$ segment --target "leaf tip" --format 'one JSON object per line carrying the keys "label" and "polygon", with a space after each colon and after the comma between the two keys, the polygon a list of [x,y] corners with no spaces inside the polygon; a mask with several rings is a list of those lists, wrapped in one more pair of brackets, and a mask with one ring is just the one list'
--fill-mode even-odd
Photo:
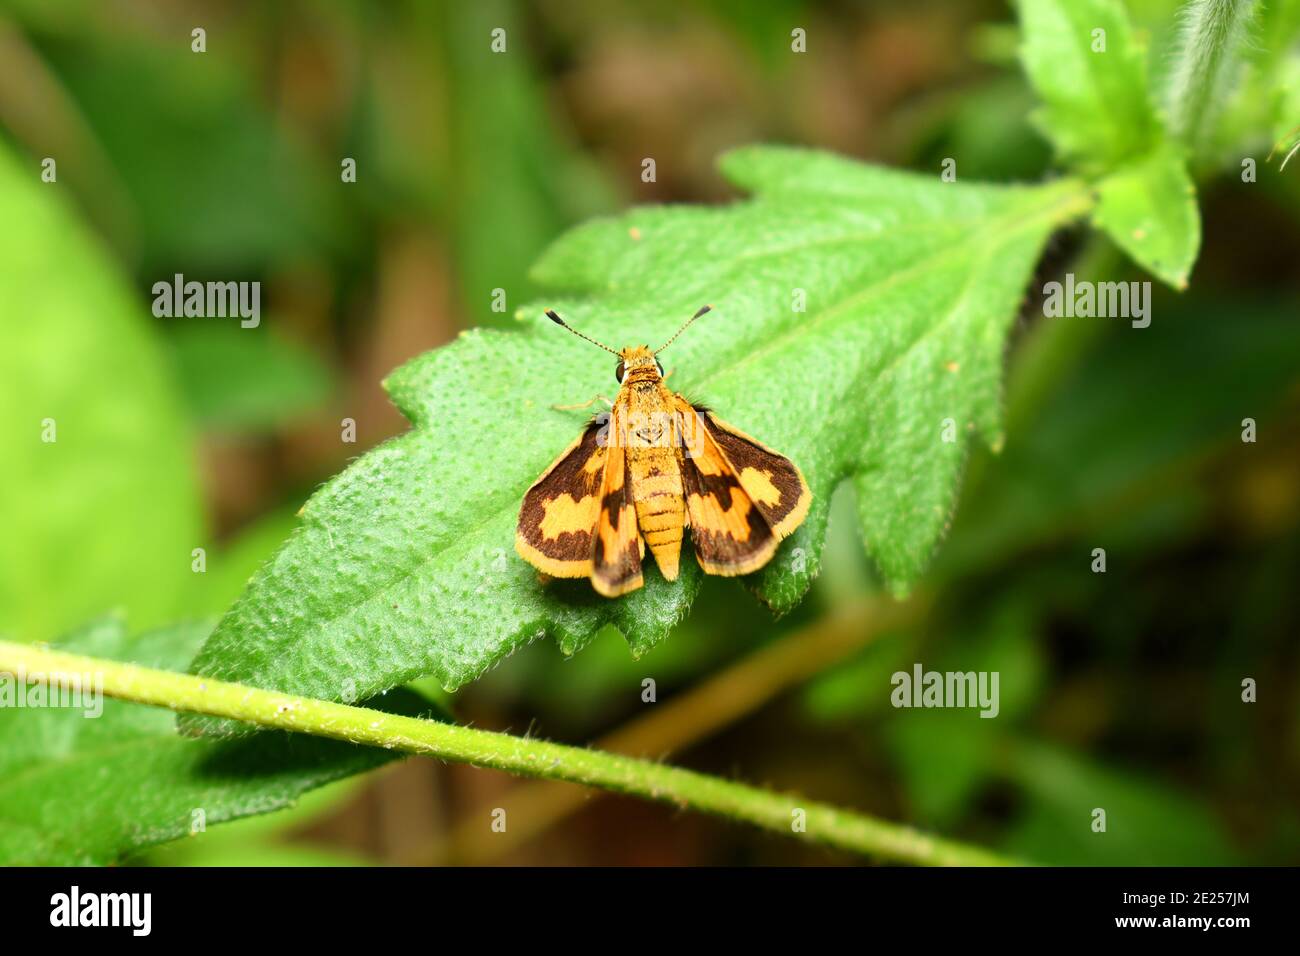
{"label": "leaf tip", "polygon": [[910,580],[895,578],[891,578],[888,582],[888,590],[892,597],[900,601],[906,600],[911,595],[912,589],[912,584]]}

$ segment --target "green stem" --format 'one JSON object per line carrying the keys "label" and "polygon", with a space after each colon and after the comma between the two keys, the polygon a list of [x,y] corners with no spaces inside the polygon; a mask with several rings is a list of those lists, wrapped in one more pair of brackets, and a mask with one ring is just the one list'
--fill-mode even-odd
{"label": "green stem", "polygon": [[650,761],[449,724],[383,713],[363,708],[246,687],[241,685],[8,642],[0,642],[0,672],[25,673],[28,680],[58,685],[72,676],[91,673],[103,681],[103,692],[110,697],[251,723],[259,726],[315,735],[497,769],[528,777],[561,780],[624,793],[745,822],[776,832],[893,862],[935,865],[1006,865],[1015,862],[985,851],[825,804],[776,793]]}
{"label": "green stem", "polygon": [[[863,649],[882,634],[917,622],[928,602],[924,595],[915,593],[906,603],[885,599],[853,602],[765,645],[694,687],[679,692],[594,743],[603,751],[624,754],[655,754],[665,757],[695,744],[757,710],[766,703]],[[548,781],[532,781],[518,785],[503,797],[499,793],[469,815],[437,844],[425,848],[413,861],[481,865],[500,859],[591,802],[591,792]],[[502,800],[509,800],[512,806],[527,805],[526,818],[503,833],[487,834],[481,823]]]}
{"label": "green stem", "polygon": [[1191,0],[1182,11],[1183,26],[1180,46],[1169,88],[1169,117],[1172,130],[1182,141],[1195,149],[1202,146],[1212,130],[1216,112],[1226,98],[1233,82],[1243,40],[1254,9],[1254,0]]}

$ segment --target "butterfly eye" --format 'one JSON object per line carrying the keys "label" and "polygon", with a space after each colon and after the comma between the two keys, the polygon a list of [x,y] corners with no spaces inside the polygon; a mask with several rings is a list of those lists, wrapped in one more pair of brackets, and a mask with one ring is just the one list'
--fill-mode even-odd
{"label": "butterfly eye", "polygon": [[661,379],[664,375],[664,370],[662,364],[656,359],[656,368]]}
{"label": "butterfly eye", "polygon": [[616,368],[616,378],[620,385],[624,377],[624,362],[620,361]]}

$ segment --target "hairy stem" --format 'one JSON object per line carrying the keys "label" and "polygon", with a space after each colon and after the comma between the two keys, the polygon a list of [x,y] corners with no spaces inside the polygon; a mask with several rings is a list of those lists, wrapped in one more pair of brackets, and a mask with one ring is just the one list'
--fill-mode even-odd
{"label": "hairy stem", "polygon": [[[600,750],[631,755],[650,755],[660,759],[713,735],[783,694],[859,651],[884,632],[922,617],[928,603],[924,598],[915,596],[906,603],[884,600],[857,601],[763,647],[695,686],[658,705],[596,742]],[[481,865],[501,858],[589,804],[593,792],[548,781],[530,781],[474,809],[453,829],[448,842],[426,848],[413,858],[413,862]],[[486,834],[482,824],[494,806],[526,806],[525,818],[504,833]]]}
{"label": "hairy stem", "polygon": [[909,828],[831,806],[645,760],[427,720],[411,718],[203,678],[8,642],[0,642],[0,671],[26,675],[27,680],[59,686],[86,672],[102,679],[103,692],[111,697],[260,725],[498,769],[528,777],[562,780],[632,795],[746,822],[772,831],[893,862],[939,865],[1002,865],[1012,862],[982,849],[931,836]]}
{"label": "hairy stem", "polygon": [[1171,75],[1168,104],[1170,122],[1173,133],[1192,148],[1202,147],[1213,128],[1214,120],[1234,81],[1246,30],[1254,11],[1255,0],[1191,0],[1182,11],[1182,31],[1175,67]]}

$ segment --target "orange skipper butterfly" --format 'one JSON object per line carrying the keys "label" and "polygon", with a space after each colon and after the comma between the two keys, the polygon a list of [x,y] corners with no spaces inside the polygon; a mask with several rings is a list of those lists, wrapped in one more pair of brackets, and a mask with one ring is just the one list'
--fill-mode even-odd
{"label": "orange skipper butterfly", "polygon": [[657,355],[712,307],[704,306],[656,351],[640,345],[617,351],[571,328],[553,310],[546,313],[552,321],[620,358],[615,373],[621,388],[608,413],[598,416],[525,493],[517,526],[516,551],[547,576],[568,578],[589,577],[597,593],[616,597],[643,586],[642,563],[647,545],[665,579],[677,579],[682,541],[688,528],[698,562],[706,573],[727,576],[745,575],[766,565],[781,542],[805,520],[812,495],[799,469],[791,461],[669,389]]}

